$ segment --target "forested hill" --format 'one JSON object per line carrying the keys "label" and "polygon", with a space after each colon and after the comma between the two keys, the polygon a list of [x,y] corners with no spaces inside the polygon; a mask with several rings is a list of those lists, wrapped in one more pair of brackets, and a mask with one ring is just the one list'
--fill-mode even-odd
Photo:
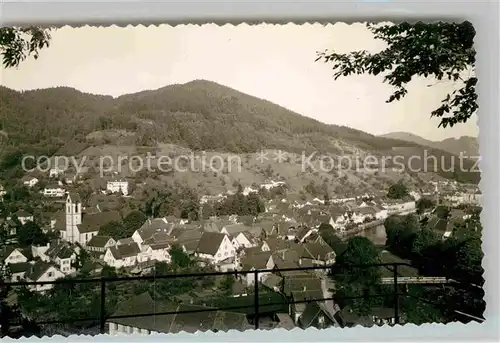
{"label": "forested hill", "polygon": [[[4,87],[0,87],[0,101],[3,120],[1,129],[8,133],[10,145],[17,148],[54,153],[62,146],[84,144],[88,134],[101,130],[122,130],[134,132],[135,145],[150,145],[160,142],[172,143],[197,150],[221,151],[238,153],[258,151],[262,149],[282,149],[288,151],[318,151],[338,154],[351,153],[359,149],[366,152],[387,153],[394,147],[409,147],[421,149],[417,143],[379,137],[347,127],[326,124],[298,114],[270,102],[237,91],[210,81],[196,80],[185,84],[168,86],[160,89],[125,95],[117,98],[83,93],[74,89],[65,87],[19,92]],[[452,156],[447,152],[435,150],[436,155]]]}

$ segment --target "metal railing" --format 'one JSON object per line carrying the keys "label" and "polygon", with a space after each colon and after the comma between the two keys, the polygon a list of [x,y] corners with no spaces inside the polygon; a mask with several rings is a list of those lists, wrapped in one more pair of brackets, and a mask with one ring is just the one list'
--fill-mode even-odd
{"label": "metal railing", "polygon": [[[259,329],[260,288],[259,273],[281,273],[303,271],[327,271],[334,272],[336,268],[335,264],[327,266],[319,266],[292,268],[240,271],[195,273],[138,276],[126,277],[107,277],[87,279],[62,279],[51,281],[33,282],[29,281],[3,282],[0,279],[0,287],[5,286],[36,286],[66,284],[81,284],[98,283],[100,286],[100,301],[99,332],[103,334],[106,332],[106,322],[115,319],[171,315],[177,314],[206,312],[217,311],[227,311],[253,308],[254,312],[253,319],[255,329]],[[109,283],[128,281],[150,281],[181,278],[208,277],[231,275],[236,277],[249,275],[253,273],[254,281],[254,300],[253,305],[246,306],[224,307],[209,307],[201,309],[186,311],[155,312],[124,315],[106,315],[106,287]],[[400,293],[398,280],[401,276],[398,273],[398,266],[411,266],[407,263],[378,263],[374,264],[367,264],[352,266],[354,268],[370,268],[389,267],[393,274],[393,283],[394,323],[400,324],[399,303],[399,297],[407,295],[404,293]],[[290,299],[286,298],[286,305],[306,303],[317,301],[336,301],[341,300],[364,299],[379,297],[387,297],[392,294],[372,294],[370,295],[348,297],[340,297],[336,296],[302,300]],[[77,322],[96,321],[96,317],[88,318],[72,318],[68,320],[57,320],[37,321],[29,320],[33,324],[38,325],[61,324],[69,322]],[[261,306],[269,306],[282,305],[285,303],[266,303]],[[456,284],[459,282],[451,279],[445,283]],[[471,316],[473,320],[480,321],[484,319]],[[12,326],[20,323],[8,323]]]}

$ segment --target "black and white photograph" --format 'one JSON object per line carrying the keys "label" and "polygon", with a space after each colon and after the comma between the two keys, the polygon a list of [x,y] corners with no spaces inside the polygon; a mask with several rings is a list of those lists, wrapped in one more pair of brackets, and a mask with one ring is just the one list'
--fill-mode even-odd
{"label": "black and white photograph", "polygon": [[470,22],[384,22],[280,24],[41,27],[0,27],[0,40],[0,337],[95,335],[130,335],[286,329],[373,327],[431,323],[484,322],[481,203],[477,112],[475,30]]}

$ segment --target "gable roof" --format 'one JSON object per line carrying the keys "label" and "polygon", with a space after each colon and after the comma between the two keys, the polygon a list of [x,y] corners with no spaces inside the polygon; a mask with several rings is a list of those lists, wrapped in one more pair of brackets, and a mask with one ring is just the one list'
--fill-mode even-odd
{"label": "gable roof", "polygon": [[312,302],[307,304],[304,311],[299,319],[299,324],[302,329],[306,329],[311,326],[316,318],[321,314],[325,315],[331,322],[332,324],[336,322],[332,315],[328,310],[324,304],[319,302]]}
{"label": "gable roof", "polygon": [[112,237],[108,236],[106,236],[94,235],[87,244],[87,246],[95,247],[104,248],[105,246]]}
{"label": "gable roof", "polygon": [[30,268],[26,271],[25,277],[30,280],[34,281],[38,281],[41,276],[50,268],[54,266],[50,264],[42,261],[37,261],[36,263],[32,264]]}
{"label": "gable roof", "polygon": [[119,260],[128,257],[134,256],[140,253],[140,249],[138,245],[134,242],[135,243],[116,245],[108,248],[115,259]]}
{"label": "gable roof", "polygon": [[271,253],[269,252],[265,252],[259,251],[261,252],[252,253],[245,255],[241,260],[241,262],[243,270],[251,270],[252,268],[259,269],[267,269],[267,264],[269,260],[271,257]]}
{"label": "gable roof", "polygon": [[204,254],[212,255],[216,254],[226,235],[224,234],[212,232],[203,232],[203,233],[197,247],[196,252]]}
{"label": "gable roof", "polygon": [[70,258],[75,252],[69,245],[69,244],[63,241],[52,241],[49,248],[45,253],[45,255],[46,255],[52,259],[54,259],[58,258],[63,259]]}
{"label": "gable roof", "polygon": [[160,232],[164,233],[168,235],[171,233],[174,228],[173,224],[168,223],[166,218],[155,218],[153,219],[147,219],[143,224],[137,231],[137,232],[142,239],[145,240],[152,237],[155,233]]}

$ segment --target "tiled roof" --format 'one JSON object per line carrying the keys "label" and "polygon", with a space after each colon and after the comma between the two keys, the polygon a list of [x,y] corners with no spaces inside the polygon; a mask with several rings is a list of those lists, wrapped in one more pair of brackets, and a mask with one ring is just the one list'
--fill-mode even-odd
{"label": "tiled roof", "polygon": [[104,236],[94,235],[87,244],[87,246],[104,248],[105,246],[111,238],[110,236]]}
{"label": "tiled roof", "polygon": [[198,246],[196,250],[199,253],[205,254],[212,255],[216,254],[223,240],[226,235],[220,233],[208,232],[204,232],[199,242]]}
{"label": "tiled roof", "polygon": [[138,245],[136,243],[132,243],[130,244],[126,244],[116,245],[109,248],[114,258],[118,260],[128,257],[134,256],[140,253],[140,249]]}

